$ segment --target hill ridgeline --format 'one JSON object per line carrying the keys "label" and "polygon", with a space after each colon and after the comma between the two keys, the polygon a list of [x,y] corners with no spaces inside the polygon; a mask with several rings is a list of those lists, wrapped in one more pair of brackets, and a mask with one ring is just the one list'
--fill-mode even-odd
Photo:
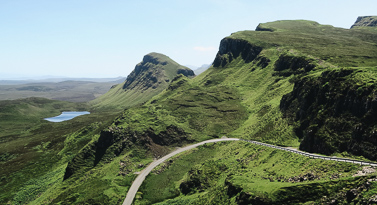
{"label": "hill ridgeline", "polygon": [[358,27],[377,27],[377,16],[360,16],[360,18],[359,16],[354,24],[353,24],[351,28]]}
{"label": "hill ridgeline", "polygon": [[195,76],[194,72],[190,69],[177,63],[165,55],[153,52],[144,56],[142,62],[136,65],[134,70],[131,72],[123,83],[113,86],[107,93],[91,102],[94,108],[101,108],[122,109],[142,103],[150,99],[168,87],[169,83],[178,75],[181,74],[188,77],[193,77]]}
{"label": "hill ridgeline", "polygon": [[[113,87],[109,92],[92,102],[93,108],[109,108],[123,111],[109,123],[93,130],[89,126],[68,136],[60,153],[63,157],[60,166],[23,188],[17,195],[20,200],[33,193],[29,200],[36,204],[50,203],[55,204],[121,204],[136,174],[154,160],[171,152],[177,147],[224,136],[301,149],[305,151],[329,155],[376,160],[377,140],[377,31],[372,27],[367,26],[359,29],[344,29],[305,20],[289,20],[259,24],[255,31],[246,30],[234,33],[221,41],[219,50],[210,68],[193,79],[193,72],[161,54],[151,53],[145,56],[123,83]],[[361,166],[309,158],[240,141],[233,141],[204,146],[173,158],[155,169],[140,188],[136,197],[135,204],[318,204],[367,204],[377,202],[377,181],[375,175],[353,177],[358,171],[365,170]],[[69,150],[80,138],[90,139],[85,145]],[[47,179],[51,178],[49,173],[57,180],[50,183]]]}

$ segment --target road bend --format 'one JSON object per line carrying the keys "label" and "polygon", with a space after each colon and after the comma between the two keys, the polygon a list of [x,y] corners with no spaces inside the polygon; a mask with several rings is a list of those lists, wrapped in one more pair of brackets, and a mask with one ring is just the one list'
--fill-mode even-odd
{"label": "road bend", "polygon": [[236,141],[241,139],[235,138],[222,138],[220,139],[213,139],[201,142],[181,148],[180,148],[161,158],[155,161],[154,161],[150,164],[143,170],[142,170],[138,176],[134,181],[131,186],[123,203],[123,205],[131,205],[138,190],[141,185],[148,174],[157,166],[165,161],[171,157],[180,153],[194,148],[204,144],[217,142],[228,141]]}
{"label": "road bend", "polygon": [[259,145],[273,148],[296,153],[302,155],[312,158],[314,158],[326,160],[330,160],[334,161],[351,163],[363,165],[368,165],[373,167],[377,167],[377,163],[356,160],[344,158],[334,157],[323,156],[315,154],[305,152],[290,148],[282,147],[256,141],[240,139],[236,138],[224,138],[219,139],[213,139],[205,141],[195,144],[180,148],[165,156],[153,162],[143,170],[140,173],[131,186],[123,203],[123,205],[131,205],[136,194],[139,188],[147,175],[157,166],[166,160],[175,155],[180,153],[194,148],[207,143],[211,143],[225,141],[235,141],[240,140]]}

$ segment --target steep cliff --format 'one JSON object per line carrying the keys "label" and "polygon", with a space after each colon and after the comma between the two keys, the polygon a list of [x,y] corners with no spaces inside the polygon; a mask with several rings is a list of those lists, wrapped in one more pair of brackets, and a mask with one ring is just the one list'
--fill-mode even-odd
{"label": "steep cliff", "polygon": [[248,63],[254,60],[262,50],[262,48],[258,46],[255,46],[244,40],[240,39],[238,39],[224,38],[220,43],[220,47],[213,64],[214,67],[223,67],[228,64],[230,63],[240,55],[245,62],[246,63]]}
{"label": "steep cliff", "polygon": [[[176,73],[180,71],[171,72],[177,77],[169,78],[169,84],[164,91],[141,105],[128,108],[79,152],[71,158],[65,171],[65,181],[59,185],[55,195],[44,197],[45,203],[72,203],[111,204],[106,200],[119,200],[113,204],[120,204],[135,175],[146,164],[178,146],[197,141],[224,136],[249,139],[328,154],[343,152],[375,159],[375,130],[377,48],[375,44],[377,37],[374,33],[363,29],[342,29],[307,21],[278,21],[259,25],[256,31],[243,31],[234,33],[221,41],[219,51],[212,66],[204,73],[192,79]],[[160,202],[164,204],[228,204],[269,203],[273,204],[318,203],[331,201],[337,193],[344,193],[358,187],[358,178],[349,179],[359,166],[310,158],[238,141],[205,146],[175,158],[158,168],[158,174],[148,177],[138,194],[136,204],[148,204]],[[167,61],[152,55],[145,58],[123,84],[112,89],[120,93],[138,89],[142,96],[156,85],[161,86],[168,78],[161,78],[163,71],[150,72],[149,67],[159,68],[167,66]],[[342,196],[344,201],[356,203],[354,199],[349,200]],[[368,192],[365,199],[376,193]],[[123,103],[127,101],[116,100]]]}
{"label": "steep cliff", "polygon": [[112,89],[102,96],[92,101],[91,104],[96,108],[102,108],[123,109],[147,101],[168,87],[171,80],[177,75],[182,74],[188,77],[194,77],[195,75],[191,69],[180,65],[165,55],[157,53],[149,53],[143,57],[143,61],[136,65],[134,70],[129,74],[125,82],[112,87]]}
{"label": "steep cliff", "polygon": [[88,170],[95,168],[98,163],[105,163],[122,154],[140,148],[145,155],[152,155],[156,158],[163,156],[169,153],[169,149],[163,146],[182,146],[182,145],[192,141],[191,136],[179,128],[171,125],[169,126],[163,131],[156,134],[154,130],[150,127],[147,131],[140,132],[127,128],[111,127],[102,131],[98,139],[94,142],[90,143],[82,150],[69,162],[64,175],[64,180],[69,179],[73,174],[83,173]]}
{"label": "steep cliff", "polygon": [[[188,68],[180,65],[175,62],[168,57],[161,54],[155,53],[151,53],[143,57],[143,61],[136,65],[135,69],[130,73],[123,85],[123,90],[132,90],[136,89],[141,90],[147,90],[150,88],[155,89],[160,86],[164,82],[170,82],[173,78],[179,74],[182,74],[188,77],[194,77],[194,72]],[[166,87],[165,85],[161,87]]]}
{"label": "steep cliff", "polygon": [[360,27],[377,27],[377,16],[362,16],[358,17],[356,21],[351,27],[351,28]]}
{"label": "steep cliff", "polygon": [[361,155],[372,160],[377,160],[377,154],[375,151],[377,148],[377,99],[376,76],[363,69],[338,69],[323,72],[320,76],[309,76],[302,78],[296,82],[293,91],[282,98],[280,107],[287,117],[290,117],[296,123],[295,132],[302,140],[300,145],[300,149],[311,152],[321,153],[329,155],[335,153],[347,152],[356,155]]}

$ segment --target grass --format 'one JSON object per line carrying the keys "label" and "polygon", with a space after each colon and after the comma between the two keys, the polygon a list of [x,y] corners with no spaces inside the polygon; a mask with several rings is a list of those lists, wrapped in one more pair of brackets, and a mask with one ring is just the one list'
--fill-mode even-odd
{"label": "grass", "polygon": [[[376,57],[376,48],[374,43],[377,36],[374,31],[349,30],[320,25],[314,22],[306,21],[279,21],[260,25],[263,27],[268,28],[274,32],[254,32],[246,31],[234,33],[228,38],[246,40],[254,46],[260,46],[265,49],[257,56],[269,59],[268,65],[261,67],[257,57],[253,62],[246,64],[241,57],[233,58],[223,67],[212,67],[191,81],[182,84],[186,91],[176,91],[183,94],[179,100],[193,97],[187,97],[187,90],[197,85],[203,90],[217,89],[224,87],[231,90],[239,96],[240,102],[246,113],[247,118],[239,121],[238,128],[227,133],[226,135],[257,140],[281,145],[298,147],[300,143],[294,129],[295,124],[285,117],[280,109],[280,103],[283,95],[290,93],[293,89],[293,83],[306,76],[317,78],[321,76],[323,71],[336,70],[343,66],[354,67],[365,70],[361,72],[356,72],[350,80],[360,87],[370,86],[374,84],[373,77],[375,73]],[[339,167],[313,160],[309,162],[299,157],[292,157],[290,153],[278,153],[284,156],[282,158],[275,153],[269,153],[262,164],[260,159],[252,170],[256,169],[257,179],[248,180],[244,173],[237,174],[233,167],[229,168],[232,177],[227,179],[237,186],[242,187],[247,195],[251,193],[263,199],[275,201],[284,200],[279,193],[287,193],[281,190],[299,190],[299,188],[289,189],[293,184],[277,183],[276,177],[298,175],[314,171],[320,175],[322,180],[318,183],[304,182],[308,184],[304,190],[310,192],[310,187],[319,187],[324,186],[333,191],[321,192],[320,188],[315,192],[328,194],[339,191],[337,183],[328,182],[331,174],[342,169],[344,176],[350,176],[348,164]],[[224,184],[226,180],[226,176],[220,176],[215,178],[210,186],[201,185],[192,189],[209,193],[187,198],[181,195],[174,199],[168,200],[167,204],[179,204],[180,200],[195,204],[216,204],[214,198],[225,198],[222,203],[234,203],[234,198],[225,196]],[[288,70],[276,72],[278,66],[277,61],[284,55],[290,57],[285,60],[298,60],[309,61],[314,65],[312,70],[301,71],[302,67],[292,67]],[[177,181],[168,185],[159,193],[167,199],[177,195]],[[206,182],[214,177],[213,173],[201,177],[205,168],[195,168],[200,174],[193,176],[192,181]],[[147,194],[149,188],[156,186],[157,182],[148,182],[142,196],[147,200],[140,200],[140,204],[147,203],[153,198]],[[338,183],[340,187],[355,186],[357,180],[346,178]],[[191,109],[197,109],[196,103],[187,101],[175,109],[180,112],[185,110],[183,104]],[[295,159],[286,165],[277,166],[275,164],[288,159]],[[232,54],[227,53],[222,57],[231,59]],[[161,104],[164,100],[156,98],[154,102]],[[263,179],[271,176],[275,181],[268,183],[270,179]],[[240,171],[249,169],[241,166]],[[168,92],[159,96],[168,96]],[[212,163],[207,167],[214,167]],[[293,61],[288,63],[293,66]],[[214,172],[220,168],[214,168]],[[197,196],[200,200],[194,200]],[[349,50],[353,51],[351,56]]]}
{"label": "grass", "polygon": [[[210,147],[196,149],[187,153],[178,156],[171,159],[162,166],[155,168],[155,169],[163,172],[159,174],[150,174],[139,190],[140,194],[138,195],[144,200],[140,204],[149,203],[154,203],[162,201],[165,199],[174,198],[180,195],[179,187],[177,187],[178,183],[187,172],[192,169],[193,165],[203,163],[215,154],[213,147],[209,146]],[[165,172],[164,169],[168,169]]]}
{"label": "grass", "polygon": [[[302,140],[300,148],[304,150],[326,154],[328,155],[336,153],[348,152],[354,155],[358,155],[373,160],[377,159],[373,151],[375,145],[373,139],[374,121],[374,112],[367,102],[372,102],[375,97],[375,91],[376,74],[373,69],[363,68],[337,68],[324,71],[319,75],[308,75],[296,81],[296,85],[294,91],[286,96],[282,101],[284,113],[296,124],[294,128]],[[356,131],[355,126],[362,126],[364,131]],[[313,147],[313,142],[316,142],[316,148]],[[311,135],[307,134],[311,129]]]}
{"label": "grass", "polygon": [[0,85],[0,100],[14,100],[22,98],[35,97],[45,98],[73,102],[87,102],[96,98],[106,93],[116,82],[98,82],[76,81],[64,81],[57,83],[30,83],[18,85]]}
{"label": "grass", "polygon": [[278,47],[282,49],[295,49],[307,55],[314,56],[333,64],[340,66],[345,66],[349,67],[354,66],[375,66],[377,57],[375,44],[377,36],[375,31],[371,30],[347,29],[338,28],[328,25],[321,25],[316,22],[303,20],[299,21],[278,21],[262,24],[259,26],[273,30],[273,32],[257,32],[243,31],[232,34],[229,38],[238,39],[245,39],[254,45],[261,46],[265,48]]}
{"label": "grass", "polygon": [[[79,204],[86,203],[119,204],[123,201],[132,182],[136,177],[135,172],[140,171],[143,167],[138,166],[141,164],[147,164],[151,162],[151,158],[149,157],[139,160],[131,157],[132,152],[128,152],[127,154],[117,157],[110,161],[103,162],[93,169],[90,170],[77,177],[71,178],[62,182],[63,175],[59,175],[59,182],[47,188],[43,194],[38,196],[31,204],[35,204],[52,203],[56,204],[61,203]],[[124,175],[121,173],[130,171],[128,175]],[[48,175],[44,175],[45,178]]]}
{"label": "grass", "polygon": [[78,104],[66,102],[50,100],[42,98],[28,98],[26,99],[0,101],[0,114],[1,118],[0,125],[2,128],[3,126],[2,133],[0,133],[0,138],[4,139],[7,135],[11,135],[18,134],[21,132],[28,132],[29,128],[41,123],[45,117],[51,117],[57,115],[59,115],[61,111],[70,110],[84,110],[88,108],[83,104]]}
{"label": "grass", "polygon": [[[236,203],[236,198],[240,199],[240,194],[244,193],[256,197],[265,197],[272,202],[285,202],[290,197],[297,196],[288,190],[297,191],[301,189],[302,196],[306,196],[310,193],[317,197],[308,197],[306,200],[317,200],[323,196],[321,190],[311,191],[312,187],[327,186],[331,189],[325,192],[329,196],[344,188],[349,189],[355,185],[352,175],[361,167],[357,165],[309,158],[299,155],[239,141],[240,142],[224,142],[205,145],[172,159],[164,169],[154,168],[160,170],[159,174],[150,174],[142,186],[135,204],[153,204],[159,202],[159,204],[177,204],[185,202],[195,204]],[[295,178],[300,178],[305,181],[288,182]],[[313,179],[303,179],[309,174],[313,175]],[[215,197],[221,201],[214,201]],[[306,202],[303,198],[299,202]],[[239,190],[235,192],[231,189]],[[181,186],[185,184],[190,186]]]}
{"label": "grass", "polygon": [[[261,52],[256,54],[254,60],[245,62],[244,56],[251,56],[250,52],[238,55],[228,52],[221,57],[227,65],[210,68],[200,75],[192,79],[179,75],[170,79],[176,72],[167,72],[160,70],[170,64],[166,58],[150,54],[123,85],[119,85],[91,104],[98,113],[90,120],[86,117],[76,119],[80,123],[73,129],[75,121],[64,123],[49,130],[46,123],[28,130],[40,137],[39,141],[27,144],[28,148],[46,164],[34,166],[35,172],[42,169],[35,177],[39,178],[38,188],[29,187],[31,183],[25,184],[25,191],[13,195],[21,198],[31,193],[31,203],[76,204],[118,204],[123,200],[130,184],[135,177],[134,172],[140,170],[154,158],[164,155],[175,147],[198,141],[225,136],[252,139],[278,145],[298,147],[301,143],[295,129],[300,122],[294,122],[281,111],[282,97],[294,91],[294,83],[307,79],[318,79],[328,71],[336,71],[345,66],[364,70],[353,75],[356,90],[362,94],[364,88],[373,86],[376,61],[376,32],[367,30],[348,30],[321,25],[308,21],[281,21],[259,25],[271,31],[243,31],[232,34],[228,39],[235,40],[234,47],[240,42],[263,48]],[[164,204],[178,204],[184,202],[190,204],[282,203],[320,202],[322,195],[332,196],[357,187],[367,179],[350,177],[360,166],[312,159],[290,153],[240,142],[207,145],[174,159],[161,167],[158,175],[151,175],[137,196],[139,205],[160,202]],[[63,179],[59,168],[64,165],[74,173],[63,181],[53,179]],[[1,159],[11,161],[20,156],[11,152],[6,152]],[[313,198],[302,198],[294,193],[312,194]],[[151,74],[141,72],[142,68],[155,68]],[[17,190],[9,190],[5,203],[10,200],[9,196]],[[160,86],[154,86],[162,78],[170,81],[161,81]],[[103,117],[105,110],[112,114]],[[33,190],[44,190],[37,195]],[[114,110],[123,110],[118,116]],[[320,86],[331,85],[330,81]],[[55,174],[49,177],[48,170]],[[313,180],[303,179],[312,176]],[[48,183],[54,184],[46,189]],[[50,177],[53,181],[43,180]],[[50,167],[54,163],[60,166]],[[28,175],[27,180],[34,178]],[[16,187],[15,183],[8,187]]]}
{"label": "grass", "polygon": [[114,87],[104,95],[92,101],[91,100],[91,105],[96,108],[116,109],[120,110],[140,104],[144,103],[168,87],[170,81],[179,74],[182,73],[187,76],[193,76],[193,71],[190,75],[190,69],[180,65],[165,55],[157,53],[151,53],[143,57],[143,61],[136,65],[135,70],[130,74],[125,82]]}
{"label": "grass", "polygon": [[[90,108],[84,104],[74,103],[37,98],[29,98],[11,101],[0,101],[1,118],[0,125],[5,128],[0,136],[1,163],[0,174],[2,191],[0,195],[0,203],[6,203],[13,198],[18,191],[22,192],[15,200],[20,201],[27,198],[29,201],[28,195],[34,196],[38,190],[44,190],[50,181],[44,181],[43,175],[65,163],[64,159],[68,160],[84,146],[91,139],[91,135],[84,137],[77,136],[69,138],[75,143],[66,146],[67,153],[63,155],[57,154],[65,146],[64,142],[67,136],[70,136],[72,132],[77,132],[84,127],[88,126],[87,132],[102,130],[109,119],[113,119],[115,117],[114,113],[95,112],[90,115],[81,116],[67,122],[54,123],[43,120],[43,118],[59,115],[61,111],[70,110],[85,110]],[[38,185],[32,181],[37,180],[39,177],[42,182]],[[24,186],[25,192],[19,189]],[[61,173],[61,171],[52,171],[55,173]],[[28,185],[28,180],[32,180],[29,184]]]}
{"label": "grass", "polygon": [[[249,139],[253,139],[270,143],[291,146],[298,146],[298,141],[293,132],[287,120],[283,119],[279,106],[281,97],[286,94],[292,91],[293,86],[290,81],[291,77],[284,78],[275,74],[274,69],[274,62],[278,59],[281,54],[277,49],[271,49],[263,50],[260,55],[269,57],[270,62],[267,67],[261,68],[256,61],[247,64],[239,57],[233,61],[223,69],[211,68],[201,75],[195,78],[203,86],[207,81],[211,81],[218,76],[222,76],[221,85],[229,87],[234,90],[238,95],[242,105],[245,109],[247,117],[235,131],[226,133],[227,135]],[[216,89],[220,86],[213,86],[212,89]]]}

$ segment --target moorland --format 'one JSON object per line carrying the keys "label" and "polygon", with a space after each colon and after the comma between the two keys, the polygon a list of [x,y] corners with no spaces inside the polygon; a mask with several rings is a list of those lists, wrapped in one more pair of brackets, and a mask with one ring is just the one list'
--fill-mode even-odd
{"label": "moorland", "polygon": [[76,102],[87,102],[96,98],[104,94],[114,85],[124,81],[124,78],[117,77],[119,78],[107,79],[94,79],[62,78],[35,80],[0,80],[0,100],[14,100],[22,98],[33,97],[40,97],[57,100],[63,101]]}
{"label": "moorland", "polygon": [[[85,103],[79,103],[39,98],[0,101],[1,129],[0,142],[0,180],[1,186],[0,203],[7,204],[121,204],[138,172],[143,169],[151,162],[182,146],[223,136],[254,140],[324,155],[345,157],[373,162],[377,161],[377,114],[377,29],[373,23],[375,17],[358,18],[352,29],[344,29],[305,20],[279,21],[260,24],[254,31],[249,30],[236,32],[222,40],[217,54],[210,68],[196,77],[191,69],[180,65],[165,55],[157,53],[147,53],[125,81],[113,87],[104,95]],[[146,179],[136,196],[134,204],[367,204],[377,202],[377,178],[373,168],[342,162],[320,160],[252,144],[242,141],[207,144],[175,156],[156,168]],[[44,122],[42,117],[51,117],[67,109],[91,111],[91,115],[83,115],[72,120],[59,123]]]}

